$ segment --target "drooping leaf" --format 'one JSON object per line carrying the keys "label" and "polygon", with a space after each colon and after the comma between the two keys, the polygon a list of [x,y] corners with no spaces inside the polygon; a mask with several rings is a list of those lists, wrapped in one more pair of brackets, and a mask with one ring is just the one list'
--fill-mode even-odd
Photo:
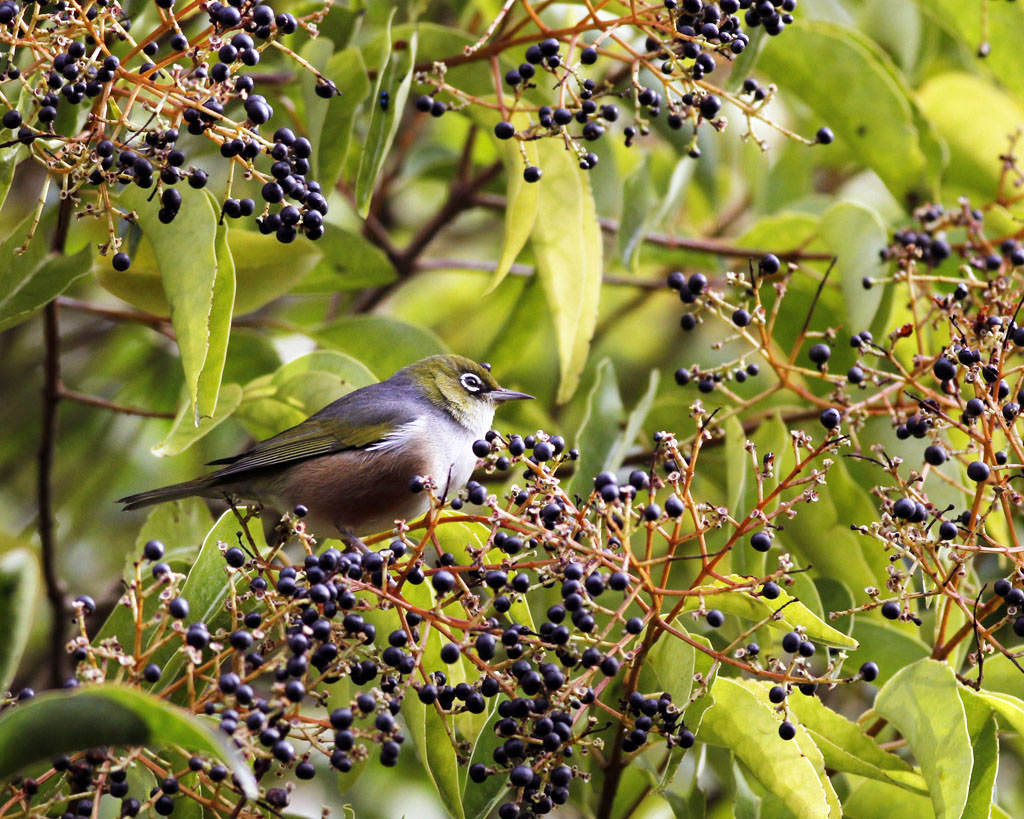
{"label": "drooping leaf", "polygon": [[3,625],[3,638],[0,642],[0,694],[5,694],[14,677],[23,653],[27,645],[33,620],[39,586],[39,569],[35,556],[27,549],[17,548],[0,555],[0,621]]}
{"label": "drooping leaf", "polygon": [[605,468],[607,454],[611,452],[615,438],[619,432],[624,414],[624,407],[617,383],[614,366],[609,358],[604,358],[597,365],[594,381],[587,399],[585,412],[575,439],[581,454],[577,470],[570,483],[570,492],[585,497],[591,493],[593,478]]}
{"label": "drooping leaf", "polygon": [[192,411],[191,424],[198,425],[200,418],[214,415],[234,302],[234,269],[230,259],[217,258],[219,213],[211,194],[204,190],[181,188],[182,204],[179,216],[167,226],[158,221],[159,199],[150,201],[143,189],[130,185],[121,195],[121,205],[137,212],[139,225],[151,245],[167,298],[179,349]]}
{"label": "drooping leaf", "polygon": [[902,819],[934,819],[935,813],[929,798],[879,781],[852,775],[846,775],[851,787],[843,803],[844,816],[850,819],[875,819],[880,816],[898,816]]}
{"label": "drooping leaf", "polygon": [[946,665],[930,659],[924,659],[903,668],[884,685],[875,702],[875,711],[894,725],[907,740],[918,762],[929,789],[936,815],[940,819],[960,816],[968,799],[973,758],[965,711],[958,692],[959,685],[953,671]]}
{"label": "drooping leaf", "polygon": [[206,435],[225,420],[230,417],[239,406],[242,399],[242,388],[236,384],[224,384],[221,390],[216,408],[212,415],[201,419],[197,425],[193,424],[193,410],[186,402],[178,412],[171,428],[162,442],[152,448],[151,452],[159,458],[179,454]]}
{"label": "drooping leaf", "polygon": [[[770,600],[746,591],[733,591],[713,593],[715,589],[722,588],[725,584],[720,581],[705,587],[709,593],[705,595],[704,600],[707,606],[751,620],[761,620],[779,612],[779,619],[768,619],[768,625],[778,630],[790,631],[796,626],[803,626],[808,639],[826,646],[850,649],[857,648],[858,642],[832,627],[799,600],[782,590],[776,599]],[[696,595],[688,599],[683,610],[693,610],[699,607],[699,600]],[[744,582],[745,578],[738,575],[732,575],[725,578],[736,583]]]}
{"label": "drooping leaf", "polygon": [[317,179],[325,189],[330,189],[336,183],[349,148],[357,110],[370,93],[371,86],[361,52],[358,48],[351,47],[335,53],[328,60],[324,73],[339,89],[341,95],[330,101],[324,126],[321,134],[319,150],[313,154],[317,159]]}
{"label": "drooping leaf", "polygon": [[718,677],[713,688],[715,702],[704,714],[700,737],[703,741],[728,748],[747,766],[763,787],[780,798],[798,819],[839,819],[838,800],[824,772],[824,761],[806,730],[797,724],[797,738],[789,742],[779,739],[778,728],[781,721],[768,702],[765,688],[757,683]]}
{"label": "drooping leaf", "polygon": [[170,744],[179,745],[194,753],[206,754],[225,763],[233,772],[239,785],[251,800],[258,795],[255,778],[236,750],[226,739],[190,713],[137,689],[121,686],[98,685],[80,689],[47,692],[4,713],[0,718],[0,780],[31,764],[61,754],[104,745],[161,747]]}
{"label": "drooping leaf", "polygon": [[825,706],[818,697],[794,697],[789,698],[788,706],[811,735],[824,757],[827,767],[893,784],[924,794],[928,793],[924,780],[903,759],[880,748],[875,740],[865,734],[862,727]]}
{"label": "drooping leaf", "polygon": [[581,173],[572,155],[553,140],[543,140],[537,146],[539,162],[544,174],[540,184],[537,214],[531,240],[537,263],[537,274],[541,281],[555,330],[561,376],[557,396],[558,404],[567,401],[576,391],[586,360],[597,319],[601,280],[603,251],[601,233],[588,176]]}
{"label": "drooping leaf", "polygon": [[[392,49],[389,20],[386,50],[386,63],[378,70],[377,81],[373,90],[373,100],[377,101],[382,90],[388,93],[389,101],[386,109],[378,104],[373,105],[368,132],[361,155],[355,189],[357,210],[364,219],[369,211],[370,201],[379,175],[398,129],[411,85],[415,66],[418,35],[414,30],[406,43],[406,47],[400,51]],[[390,20],[396,11],[392,8]]]}
{"label": "drooping leaf", "polygon": [[852,29],[817,21],[798,21],[785,31],[790,41],[786,49],[764,48],[758,64],[784,91],[800,98],[836,135],[836,145],[848,148],[860,161],[879,175],[896,198],[902,202],[927,199],[934,193],[942,161],[941,150],[928,124],[918,110],[909,89],[885,54],[869,40]]}

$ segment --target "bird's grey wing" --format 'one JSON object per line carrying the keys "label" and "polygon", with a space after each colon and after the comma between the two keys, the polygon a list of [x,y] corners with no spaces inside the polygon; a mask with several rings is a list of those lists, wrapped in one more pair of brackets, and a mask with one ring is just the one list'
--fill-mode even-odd
{"label": "bird's grey wing", "polygon": [[385,441],[410,420],[411,413],[405,403],[390,397],[382,382],[357,390],[342,397],[299,424],[257,444],[241,454],[211,462],[211,465],[227,464],[224,468],[206,477],[212,479],[232,478],[240,474],[348,450],[365,449]]}

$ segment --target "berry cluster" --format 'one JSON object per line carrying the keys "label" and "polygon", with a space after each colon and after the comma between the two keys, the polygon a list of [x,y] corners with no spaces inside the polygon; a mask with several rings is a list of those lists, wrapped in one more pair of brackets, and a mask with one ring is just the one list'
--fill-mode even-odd
{"label": "berry cluster", "polygon": [[[792,21],[797,0],[669,0],[637,10],[614,25],[595,27],[589,15],[560,38],[540,31],[537,41],[526,48],[521,65],[507,70],[496,88],[501,119],[493,128],[497,139],[525,142],[547,137],[561,139],[576,153],[581,170],[591,170],[600,158],[590,147],[624,116],[615,101],[627,99],[634,117],[623,129],[626,145],[651,132],[652,122],[663,115],[670,131],[688,126],[692,132],[687,149],[691,157],[700,157],[696,142],[699,128],[705,124],[722,131],[728,122],[720,115],[725,99],[733,103],[749,119],[768,121],[761,110],[774,94],[774,88],[761,88],[753,78],[747,80],[739,96],[712,85],[706,78],[742,53],[750,42],[749,31],[760,28],[772,37],[781,34]],[[414,100],[416,110],[437,117],[472,104],[495,105],[478,99],[447,82],[446,73],[451,60],[417,76],[419,83],[433,85],[432,91]],[[502,50],[500,38],[486,46],[483,40],[463,55],[470,60]],[[527,182],[538,182],[543,170],[530,163],[525,152],[523,176]],[[622,66],[595,78],[584,74],[601,61]],[[549,104],[535,105],[536,93],[542,88],[553,88],[556,97]],[[832,142],[832,131],[823,127],[809,144]],[[626,43],[639,32],[646,36],[642,51]],[[514,114],[527,114],[530,120],[519,127],[512,122]],[[594,37],[580,40],[593,27]],[[650,78],[641,83],[641,70]]]}
{"label": "berry cluster", "polygon": [[[303,232],[310,239],[319,238],[327,206],[318,183],[310,179],[311,157],[310,142],[281,127],[270,141],[260,130],[275,117],[273,104],[255,91],[256,79],[244,69],[258,65],[268,52],[290,55],[305,69],[313,69],[289,50],[284,39],[325,12],[315,11],[302,20],[265,4],[236,0],[188,5],[176,11],[174,0],[157,0],[159,23],[140,36],[133,31],[133,20],[118,2],[0,5],[0,36],[8,66],[0,84],[0,104],[7,106],[0,123],[11,133],[6,145],[23,144],[48,173],[47,184],[58,181],[63,198],[82,214],[105,219],[109,238],[100,250],[113,253],[113,268],[126,271],[131,262],[116,220],[133,220],[134,213],[118,206],[118,193],[127,185],[149,190],[160,200],[159,220],[166,225],[176,219],[183,200],[176,186],[183,181],[196,190],[207,186],[212,170],[189,163],[189,153],[198,153],[212,141],[227,162],[227,195],[221,200],[224,217],[240,218],[259,213],[259,228],[287,243]],[[235,174],[262,183],[262,209],[250,198],[231,195]],[[324,98],[337,93],[332,83],[317,74],[317,93]],[[203,137],[203,142],[190,145],[190,137]]]}
{"label": "berry cluster", "polygon": [[[432,510],[424,521],[343,550],[317,547],[299,506],[279,524],[280,541],[270,548],[254,540],[245,517],[233,543],[208,544],[196,566],[219,565],[230,595],[223,606],[202,620],[195,615],[208,604],[189,597],[187,578],[171,569],[160,541],[147,541],[121,604],[135,619],[125,640],[88,638],[83,621],[96,604],[85,595],[76,602],[82,633],[69,644],[77,668],[69,687],[114,679],[177,698],[187,695],[188,709],[214,719],[261,775],[273,770],[304,781],[328,765],[344,773],[373,756],[388,768],[405,752],[410,708],[426,709],[444,722],[474,786],[498,777],[507,794],[497,811],[505,819],[545,815],[568,800],[570,783],[592,777],[592,751],[615,745],[626,760],[658,741],[687,749],[700,737],[689,709],[706,695],[724,658],[750,674],[813,693],[818,687],[874,679],[870,667],[843,677],[841,651],[816,664],[816,645],[801,628],[765,649],[749,638],[758,630],[770,639],[771,612],[747,629],[728,628],[725,614],[707,604],[723,593],[775,601],[792,579],[787,555],[766,577],[724,577],[713,570],[717,558],[706,553],[703,530],[682,526],[687,515],[706,516],[708,507],[693,500],[693,477],[703,444],[697,439],[684,455],[673,435],[658,432],[650,468],[598,473],[586,498],[567,495],[558,474],[581,462],[559,435],[504,435],[494,431],[472,445],[486,474],[523,467],[523,480],[500,497],[473,481],[444,507],[429,476],[414,481],[409,490],[431,493]],[[79,771],[71,789],[51,793],[32,809],[75,816],[107,792],[121,800],[124,816],[148,808],[167,816],[188,793],[216,791],[212,810],[229,814],[235,789],[217,762],[172,754],[144,757],[161,784],[148,794],[132,790],[122,773],[142,759],[135,751],[105,750],[54,761]],[[708,670],[673,691],[641,688],[643,658],[658,641],[686,638],[708,655]],[[701,567],[686,588],[673,583],[673,566],[688,548]],[[275,809],[287,806],[292,786],[263,789],[260,804]],[[463,717],[490,718],[483,732],[494,740],[474,744]],[[808,450],[807,466],[838,445],[835,436]],[[750,533],[753,546],[763,537],[750,514],[735,534]],[[721,636],[701,643],[687,636],[686,627]],[[661,544],[646,558],[634,548],[641,540]],[[134,633],[141,635],[137,655],[123,648]]]}

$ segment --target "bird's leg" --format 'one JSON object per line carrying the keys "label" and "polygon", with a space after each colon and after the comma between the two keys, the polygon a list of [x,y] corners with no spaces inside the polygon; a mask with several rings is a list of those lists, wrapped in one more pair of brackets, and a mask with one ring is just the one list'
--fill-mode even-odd
{"label": "bird's leg", "polygon": [[357,551],[365,554],[371,552],[370,548],[355,534],[352,530],[338,526],[341,541],[348,547],[348,550]]}
{"label": "bird's leg", "polygon": [[248,527],[249,522],[253,517],[259,519],[262,506],[257,503],[254,507],[247,507],[246,514],[243,516],[237,505],[238,500],[237,496],[231,495],[224,493],[225,500],[240,523],[251,548],[251,551],[240,541],[239,545],[254,559],[259,559],[258,549],[252,537]]}

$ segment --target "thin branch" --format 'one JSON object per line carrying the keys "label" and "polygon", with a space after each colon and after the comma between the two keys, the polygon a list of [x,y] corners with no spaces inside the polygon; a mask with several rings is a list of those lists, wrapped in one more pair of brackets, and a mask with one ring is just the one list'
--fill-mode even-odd
{"label": "thin branch", "polygon": [[[682,238],[654,232],[643,235],[643,242],[673,249],[688,250],[733,258],[759,257],[772,253],[783,261],[825,261],[833,258],[833,254],[827,253],[808,252],[798,248],[785,250],[741,247],[716,239]],[[483,207],[504,210],[506,206],[506,197],[485,193],[475,196],[476,203]],[[603,232],[618,234],[620,227],[619,221],[603,218],[599,220]]]}
{"label": "thin branch", "polygon": [[123,414],[151,418],[174,419],[175,413],[143,409],[124,405],[109,401],[105,399],[60,387],[58,391],[58,397],[101,408]]}

